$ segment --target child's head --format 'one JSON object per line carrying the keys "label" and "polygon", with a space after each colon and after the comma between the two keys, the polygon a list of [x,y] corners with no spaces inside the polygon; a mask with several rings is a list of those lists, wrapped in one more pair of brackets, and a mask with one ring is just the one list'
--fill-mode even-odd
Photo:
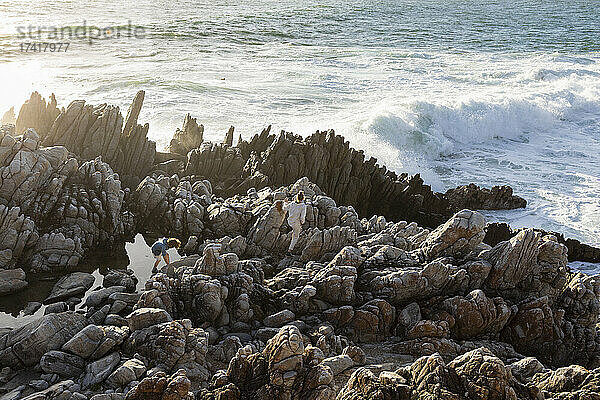
{"label": "child's head", "polygon": [[303,191],[299,191],[296,196],[296,201],[298,202],[302,202],[304,199],[305,198],[304,193]]}
{"label": "child's head", "polygon": [[177,248],[177,249],[181,246],[181,242],[178,239],[174,238],[170,238],[167,240],[167,244],[169,248]]}

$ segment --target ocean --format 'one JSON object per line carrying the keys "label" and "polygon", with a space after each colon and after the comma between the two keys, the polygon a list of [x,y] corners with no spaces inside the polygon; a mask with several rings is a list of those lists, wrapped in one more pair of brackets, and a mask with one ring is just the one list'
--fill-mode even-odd
{"label": "ocean", "polygon": [[[559,1],[507,0],[467,1],[402,0],[392,1],[291,0],[241,2],[173,1],[23,1],[5,0],[0,5],[0,112],[19,107],[34,89],[46,96],[54,92],[61,107],[76,99],[119,105],[124,112],[138,89],[147,91],[140,121],[150,123],[149,135],[163,150],[187,112],[204,124],[207,139],[221,140],[231,124],[246,140],[271,123],[275,131],[284,130],[307,136],[317,130],[332,129],[392,170],[419,173],[437,191],[472,182],[485,186],[507,184],[528,201],[527,209],[485,213],[489,220],[507,221],[514,227],[533,226],[556,231],[593,245],[600,245],[600,12],[597,1]],[[25,51],[31,42],[69,42],[67,51]]]}

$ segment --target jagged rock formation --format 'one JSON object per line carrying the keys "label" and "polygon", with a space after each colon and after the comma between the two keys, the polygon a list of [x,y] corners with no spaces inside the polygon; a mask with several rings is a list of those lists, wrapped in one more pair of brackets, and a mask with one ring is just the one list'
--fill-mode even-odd
{"label": "jagged rock formation", "polygon": [[53,93],[47,102],[38,92],[33,92],[30,97],[22,106],[17,117],[16,122],[12,122],[15,126],[16,134],[21,135],[29,128],[33,129],[43,137],[48,134],[56,118],[62,111],[58,109],[56,99]]}
{"label": "jagged rock formation", "polygon": [[[486,225],[482,215],[461,206],[475,204],[480,208],[512,207],[523,203],[507,189],[458,188],[444,195],[432,192],[418,177],[398,176],[369,161],[334,132],[321,132],[304,139],[288,133],[270,135],[269,130],[233,147],[233,128],[221,144],[202,143],[202,128],[189,115],[170,147],[181,154],[165,158],[152,172],[145,127],[136,124],[144,94],[139,92],[124,120],[117,108],[73,102],[40,137],[32,128],[19,137],[8,127],[0,131],[0,293],[8,285],[24,286],[26,272],[63,268],[77,264],[92,248],[108,249],[121,245],[125,238],[143,230],[181,238],[186,257],[160,269],[136,292],[137,279],[130,272],[111,270],[76,312],[71,312],[94,281],[89,274],[75,273],[59,280],[47,300],[46,315],[15,330],[0,330],[0,393],[8,398],[51,399],[368,399],[584,399],[597,397],[600,338],[597,329],[600,306],[600,278],[572,272],[567,264],[568,249],[559,238],[529,228],[507,237],[487,231],[496,242],[485,245]],[[286,254],[292,233],[278,202],[290,199],[302,189],[306,197],[306,220],[293,254]],[[23,121],[39,122],[52,111],[38,107],[41,100],[34,96],[23,112]],[[66,146],[40,147],[42,140]]]}
{"label": "jagged rock formation", "polygon": [[[387,222],[383,217],[341,219],[345,213],[315,185],[302,180],[287,188],[253,192],[239,202],[255,205],[255,226],[244,236],[208,241],[194,249],[202,252],[173,263],[151,277],[140,294],[117,283],[128,283],[128,273],[116,274],[85,300],[86,314],[68,313],[52,314],[0,337],[1,364],[17,372],[36,364],[43,373],[34,385],[22,386],[15,395],[23,397],[45,386],[41,393],[52,398],[59,389],[84,396],[100,394],[119,399],[173,396],[168,398],[321,398],[326,399],[407,398],[490,398],[537,399],[586,395],[595,391],[595,373],[583,368],[600,366],[600,338],[596,332],[600,303],[600,279],[570,272],[566,264],[566,248],[553,237],[528,230],[492,248],[482,245],[484,220],[478,213],[464,209],[433,232],[412,224]],[[306,224],[333,230],[348,221],[346,228],[356,234],[352,245],[345,244],[316,260],[304,260],[301,253],[291,258],[278,258],[277,265],[248,255],[266,242],[261,237],[274,237],[263,218],[269,218],[275,199],[305,187],[313,207]],[[360,366],[370,362],[388,362],[379,352],[390,347],[391,363],[378,372]],[[549,370],[545,366],[562,366],[568,369]],[[275,255],[277,247],[266,246]]]}
{"label": "jagged rock formation", "polygon": [[444,195],[456,210],[457,209],[499,210],[506,209],[526,208],[526,200],[518,196],[515,196],[511,187],[506,185],[500,186],[495,186],[490,189],[480,187],[474,184],[470,184],[448,190]]}
{"label": "jagged rock formation", "polygon": [[196,119],[192,118],[190,114],[186,114],[182,128],[183,129],[177,129],[170,143],[169,150],[172,153],[187,155],[192,150],[199,147],[203,142],[204,127],[202,124],[198,125]]}
{"label": "jagged rock formation", "polygon": [[118,107],[105,104],[94,106],[87,104],[82,100],[73,101],[67,108],[60,111],[56,108],[56,101],[53,95],[47,107],[44,99],[36,92],[22,108],[17,119],[17,134],[28,128],[33,128],[40,136],[45,146],[63,146],[83,160],[91,160],[100,156],[124,179],[128,186],[136,185],[152,167],[156,151],[155,143],[147,139],[148,124],[141,126],[136,123],[143,103],[144,92],[140,91],[136,95],[130,107],[125,122]]}
{"label": "jagged rock formation", "polygon": [[96,246],[111,247],[118,244],[131,222],[126,213],[121,210],[125,196],[118,177],[107,164],[98,158],[81,164],[63,147],[42,148],[39,143],[40,139],[35,131],[29,130],[23,135],[15,138],[0,130],[0,211],[3,241],[0,245],[0,268],[11,268],[19,263],[31,270],[44,270],[77,265],[86,250]]}
{"label": "jagged rock formation", "polygon": [[14,111],[14,107],[12,107],[7,111],[5,112],[0,120],[0,126],[9,125],[15,125],[16,123],[16,116]]}
{"label": "jagged rock formation", "polygon": [[307,176],[338,202],[352,205],[363,215],[371,215],[377,212],[394,219],[405,219],[418,222],[427,226],[436,226],[445,221],[453,212],[464,208],[468,204],[471,208],[498,209],[525,207],[525,200],[513,195],[510,187],[496,187],[491,190],[479,188],[473,185],[458,188],[446,195],[432,192],[429,186],[425,185],[419,176],[398,175],[377,165],[374,158],[366,160],[363,152],[352,149],[346,141],[332,131],[316,133],[306,138],[283,132],[278,135],[270,135],[270,127],[247,142],[243,141],[235,148],[231,148],[233,133],[227,135],[223,145],[213,145],[191,152],[186,166],[186,173],[200,175],[220,184],[216,188],[218,193],[228,196],[245,191],[251,187],[286,185],[294,182],[303,176]]}
{"label": "jagged rock formation", "polygon": [[392,372],[382,372],[377,376],[364,367],[355,372],[339,395],[337,399],[350,400],[378,398],[387,400],[396,399],[487,399],[539,399],[540,392],[538,388],[524,385],[512,376],[510,367],[506,365],[486,348],[480,348],[465,354],[447,363],[437,354],[421,358],[409,367],[399,369]]}
{"label": "jagged rock formation", "polygon": [[335,395],[333,384],[333,374],[329,366],[324,365],[323,360],[314,357],[314,353],[306,350],[300,331],[294,326],[287,326],[280,329],[278,333],[269,341],[262,353],[255,353],[247,346],[238,350],[236,355],[231,361],[226,373],[218,377],[211,386],[211,390],[200,393],[200,399],[222,398],[221,396],[234,399],[249,398],[265,399],[306,398],[312,398],[333,399]]}

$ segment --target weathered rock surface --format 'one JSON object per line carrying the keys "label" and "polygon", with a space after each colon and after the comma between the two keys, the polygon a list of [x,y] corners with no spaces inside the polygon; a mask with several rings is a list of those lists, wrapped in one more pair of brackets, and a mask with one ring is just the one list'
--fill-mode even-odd
{"label": "weathered rock surface", "polygon": [[18,268],[19,269],[4,270],[0,270],[0,296],[2,296],[16,292],[21,290],[27,287],[28,283],[25,278],[26,278],[25,273],[22,269]]}
{"label": "weathered rock surface", "polygon": [[153,376],[145,378],[128,393],[125,399],[130,400],[163,399],[166,400],[194,400],[194,394],[190,391],[191,387],[191,383],[183,371],[178,371],[168,377],[164,372],[160,372]]}
{"label": "weathered rock surface", "polygon": [[151,326],[161,323],[171,321],[172,319],[170,315],[165,310],[154,308],[138,308],[127,317],[127,318],[131,331],[135,331]]}
{"label": "weathered rock surface", "polygon": [[490,189],[485,188],[481,188],[474,184],[470,184],[451,189],[446,192],[445,196],[452,205],[455,210],[467,209],[478,210],[495,210],[525,208],[527,203],[526,200],[518,196],[513,195],[513,191],[511,187],[506,185],[500,186],[495,186]]}
{"label": "weathered rock surface", "polygon": [[17,134],[23,134],[27,128],[32,128],[42,135],[46,135],[49,131],[56,117],[60,114],[54,94],[49,97],[48,102],[37,92],[33,92],[28,100],[22,105],[15,123],[15,129]]}
{"label": "weathered rock surface", "polygon": [[49,106],[36,92],[22,108],[17,119],[17,133],[22,133],[23,129],[34,128],[41,136],[45,146],[64,146],[70,151],[85,160],[91,160],[100,156],[114,168],[127,183],[137,184],[150,169],[154,161],[155,143],[147,140],[148,123],[144,126],[138,125],[137,121],[144,97],[144,92],[140,91],[136,95],[130,107],[125,121],[118,108],[105,104],[94,106],[87,104],[82,100],[73,101],[67,108],[60,111],[56,108],[56,101],[52,95]]}
{"label": "weathered rock surface", "polygon": [[335,398],[335,392],[333,386],[333,374],[330,367],[322,363],[313,363],[310,354],[306,352],[301,333],[297,327],[289,325],[280,329],[278,333],[268,343],[262,353],[253,352],[249,346],[239,349],[236,355],[231,361],[226,373],[212,381],[210,390],[200,392],[199,399],[222,398],[226,396],[233,398],[255,398],[259,399],[278,398],[314,398],[331,399]]}
{"label": "weathered rock surface", "polygon": [[[69,312],[94,281],[90,274],[76,273],[61,278],[49,297],[45,316],[18,329],[0,329],[0,391],[6,398],[123,400],[132,399],[426,399],[584,399],[596,397],[600,357],[600,278],[572,272],[568,266],[569,248],[560,237],[531,229],[508,235],[488,226],[489,244],[485,244],[486,227],[483,215],[465,208],[513,208],[524,204],[507,186],[484,189],[472,185],[434,194],[418,176],[398,175],[381,168],[330,130],[304,138],[287,133],[272,136],[268,130],[233,147],[233,127],[219,144],[203,142],[204,128],[188,115],[170,144],[172,153],[155,154],[153,143],[146,140],[147,126],[137,124],[145,93],[139,92],[124,119],[117,107],[75,101],[64,111],[34,95],[20,115],[20,137],[11,126],[0,128],[0,276],[9,288],[23,286],[24,274],[72,267],[95,250],[122,250],[123,241],[140,232],[181,238],[184,257],[160,269],[136,292],[137,280],[132,271],[111,269],[77,312]],[[292,198],[301,190],[305,193],[306,219],[293,254],[285,254],[291,239],[290,227],[277,202]]]}
{"label": "weathered rock surface", "polygon": [[95,280],[92,274],[81,272],[76,272],[63,276],[54,286],[49,296],[45,299],[44,303],[49,304],[75,297],[83,297],[86,291],[90,289]]}
{"label": "weathered rock surface", "polygon": [[458,258],[465,256],[476,248],[483,241],[485,234],[484,230],[485,226],[485,220],[481,214],[467,210],[463,210],[456,214],[445,223],[430,233],[422,244],[420,249],[426,260],[432,260],[439,257],[448,256]]}
{"label": "weathered rock surface", "polygon": [[20,328],[11,331],[0,337],[0,366],[4,367],[8,366],[12,368],[20,368],[32,366],[39,362],[42,356],[49,351],[60,349],[62,345],[72,338],[78,332],[87,325],[87,321],[82,315],[72,312],[66,312],[64,313],[47,315],[27,324]]}
{"label": "weathered rock surface", "polygon": [[187,155],[192,150],[198,148],[202,144],[203,140],[204,127],[202,124],[198,125],[196,119],[192,118],[190,114],[187,114],[184,120],[182,129],[177,129],[170,143],[169,149],[171,153],[175,153],[183,155]]}
{"label": "weathered rock surface", "polygon": [[120,345],[129,334],[129,329],[110,326],[100,326],[89,324],[62,346],[62,350],[78,356],[84,359],[97,359],[105,355],[116,346]]}
{"label": "weathered rock surface", "polygon": [[57,374],[62,377],[77,377],[82,374],[85,368],[85,360],[79,356],[55,350],[53,350],[44,354],[40,360],[41,369],[46,373],[53,374]]}

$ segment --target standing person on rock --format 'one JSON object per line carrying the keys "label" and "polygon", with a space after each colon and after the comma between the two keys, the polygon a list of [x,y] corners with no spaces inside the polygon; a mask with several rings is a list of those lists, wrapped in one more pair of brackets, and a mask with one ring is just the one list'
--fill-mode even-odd
{"label": "standing person on rock", "polygon": [[181,242],[175,238],[165,238],[162,240],[156,241],[151,248],[152,253],[155,259],[156,260],[152,271],[153,273],[157,272],[157,268],[160,262],[162,257],[167,265],[170,264],[169,255],[166,251],[170,248],[177,248],[177,249],[181,246]]}
{"label": "standing person on rock", "polygon": [[288,255],[290,255],[296,244],[299,238],[302,228],[302,224],[306,223],[305,222],[306,212],[306,205],[304,201],[305,196],[303,191],[299,191],[296,196],[295,201],[291,202],[286,201],[284,209],[289,214],[287,219],[288,223],[292,229],[292,237],[288,251]]}

